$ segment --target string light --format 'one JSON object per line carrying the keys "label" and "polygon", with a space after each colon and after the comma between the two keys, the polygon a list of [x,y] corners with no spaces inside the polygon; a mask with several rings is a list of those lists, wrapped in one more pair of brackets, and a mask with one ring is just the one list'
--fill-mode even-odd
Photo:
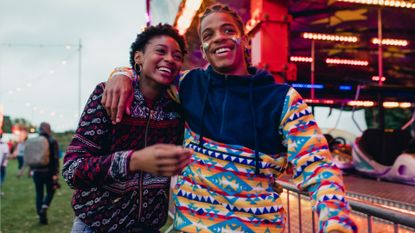
{"label": "string light", "polygon": [[[383,40],[382,38],[382,45],[389,45],[396,46],[400,46],[404,47],[408,45],[408,41],[406,40],[392,39],[388,38],[384,38]],[[381,41],[377,38],[372,38],[371,41],[374,44],[379,44],[379,41]]]}
{"label": "string light", "polygon": [[391,7],[404,8],[415,9],[415,3],[408,2],[404,1],[394,0],[336,0],[339,2],[344,2],[361,4],[374,5]]}
{"label": "string light", "polygon": [[358,41],[358,37],[354,36],[343,36],[331,34],[314,33],[306,32],[307,33],[303,33],[302,36],[305,39],[320,40],[331,41],[335,41],[346,42],[355,43]]}
{"label": "string light", "polygon": [[[48,72],[50,76],[44,75],[46,73],[44,72],[37,76],[31,79],[32,80],[36,80],[36,84],[37,83],[43,79],[48,78],[53,78],[53,75],[56,73],[55,68],[58,68],[58,66],[65,65],[69,63],[67,62],[76,52],[75,50],[74,52],[68,55],[65,59],[60,62],[60,64],[56,64],[51,70],[50,68]],[[34,85],[30,82],[27,83],[23,85],[25,86],[23,87],[16,87],[13,91],[13,89],[11,89],[6,92],[10,95],[12,95],[16,93],[17,92],[22,92],[24,89],[24,87],[30,88]]]}
{"label": "string light", "polygon": [[369,62],[365,60],[361,60],[343,59],[331,58],[327,58],[326,61],[327,64],[333,64],[346,65],[363,66],[368,66]]}
{"label": "string light", "polygon": [[[64,65],[68,65],[70,60],[78,51],[73,50],[71,45],[56,45],[24,44],[20,44],[12,43],[6,44],[2,43],[1,46],[14,47],[37,47],[41,48],[46,47],[62,47],[66,50],[71,52],[66,52],[66,55],[50,69],[46,69],[46,71],[39,74],[30,78],[31,82],[30,81],[18,87],[12,88],[6,92],[10,95],[14,95],[20,93],[24,93],[27,95],[26,89],[32,88],[34,84],[38,84],[40,80],[54,78],[54,75],[58,69]],[[36,106],[32,103],[28,102],[25,102],[21,104],[30,110],[28,111],[32,112],[32,116],[31,122],[36,120],[33,120],[33,116],[41,116],[42,120],[48,121],[48,117],[51,123],[54,121],[53,118],[57,118],[59,116],[65,123],[63,124],[59,123],[59,126],[53,128],[63,130],[72,129],[76,128],[78,120],[79,119],[78,114],[73,114],[76,118],[69,117],[70,119],[63,114],[58,112],[54,110],[49,110],[41,106]],[[30,132],[35,132],[35,129],[28,129],[32,131]]]}

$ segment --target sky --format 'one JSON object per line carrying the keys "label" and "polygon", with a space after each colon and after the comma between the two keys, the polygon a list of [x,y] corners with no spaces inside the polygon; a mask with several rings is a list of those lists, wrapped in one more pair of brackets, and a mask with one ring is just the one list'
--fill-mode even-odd
{"label": "sky", "polygon": [[[111,0],[38,0],[34,1],[20,0],[0,0],[0,108],[3,108],[4,114],[16,118],[24,118],[37,125],[43,121],[49,122],[56,133],[76,128],[80,113],[94,87],[100,82],[107,80],[109,74],[115,66],[129,66],[129,47],[135,39],[136,35],[146,25],[145,10],[145,0],[125,0],[121,1]],[[359,135],[360,131],[350,120],[350,113],[342,113],[335,111],[329,116],[327,108],[316,112],[317,121],[322,128],[330,128],[335,127],[340,115],[340,122],[336,127]],[[178,5],[182,0],[151,0],[152,23],[163,22],[173,22]],[[81,69],[81,93],[79,102],[79,73]],[[358,122],[364,122],[362,113],[357,113]],[[79,53],[79,43],[83,47]],[[81,66],[78,65],[81,57]]]}
{"label": "sky", "polygon": [[[37,125],[42,121],[50,122],[54,131],[59,132],[75,128],[79,119],[79,70],[81,70],[81,109],[85,104],[87,99],[94,88],[98,83],[106,80],[114,66],[129,66],[129,47],[135,39],[136,35],[145,25],[145,0],[125,0],[121,1],[109,0],[39,0],[35,1],[19,0],[0,0],[0,104],[5,114],[15,118],[25,118]],[[79,43],[83,47],[79,54]],[[79,67],[79,57],[82,63]]]}

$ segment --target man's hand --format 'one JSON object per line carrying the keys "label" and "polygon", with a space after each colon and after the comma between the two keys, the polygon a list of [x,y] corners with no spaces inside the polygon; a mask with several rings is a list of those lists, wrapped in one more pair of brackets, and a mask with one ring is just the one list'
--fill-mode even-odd
{"label": "man's hand", "polygon": [[188,165],[190,158],[193,153],[192,149],[183,148],[183,147],[170,144],[156,144],[138,151],[134,151],[129,164],[129,170],[133,172],[140,170],[148,172],[154,175],[171,176],[179,174],[184,167]]}
{"label": "man's hand", "polygon": [[133,90],[132,83],[131,79],[127,76],[123,75],[116,75],[115,77],[108,80],[103,94],[101,102],[111,119],[113,124],[121,122],[125,110],[128,115],[131,115],[130,109],[133,99]]}

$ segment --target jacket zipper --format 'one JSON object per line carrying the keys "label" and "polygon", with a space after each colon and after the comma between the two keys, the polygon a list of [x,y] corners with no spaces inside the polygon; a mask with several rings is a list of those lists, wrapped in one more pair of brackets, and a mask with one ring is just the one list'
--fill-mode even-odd
{"label": "jacket zipper", "polygon": [[[146,125],[145,132],[145,138],[144,136],[145,143],[145,147],[147,147],[147,140],[149,127],[151,116],[152,111],[150,108],[149,112]],[[142,193],[144,193],[140,191],[139,193],[140,197],[139,204],[139,211],[138,218],[140,222],[142,210]],[[143,188],[142,181],[143,183],[143,171],[140,171],[140,178],[139,182],[140,188],[139,190],[142,190]]]}
{"label": "jacket zipper", "polygon": [[227,101],[228,95],[228,86],[227,82],[228,78],[228,75],[225,75],[225,94],[224,99],[222,103],[221,121],[220,134],[221,135],[223,134],[225,119],[225,113]]}

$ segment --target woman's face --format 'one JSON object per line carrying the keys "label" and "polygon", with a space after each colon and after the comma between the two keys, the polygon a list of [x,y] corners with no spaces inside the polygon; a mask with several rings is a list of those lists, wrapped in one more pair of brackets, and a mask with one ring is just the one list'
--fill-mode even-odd
{"label": "woman's face", "polygon": [[179,45],[177,41],[169,36],[162,35],[151,38],[145,47],[144,52],[137,51],[134,58],[136,63],[142,65],[141,75],[145,78],[152,80],[158,84],[163,85],[170,85],[175,78],[179,74],[183,61],[183,57],[182,52]]}

